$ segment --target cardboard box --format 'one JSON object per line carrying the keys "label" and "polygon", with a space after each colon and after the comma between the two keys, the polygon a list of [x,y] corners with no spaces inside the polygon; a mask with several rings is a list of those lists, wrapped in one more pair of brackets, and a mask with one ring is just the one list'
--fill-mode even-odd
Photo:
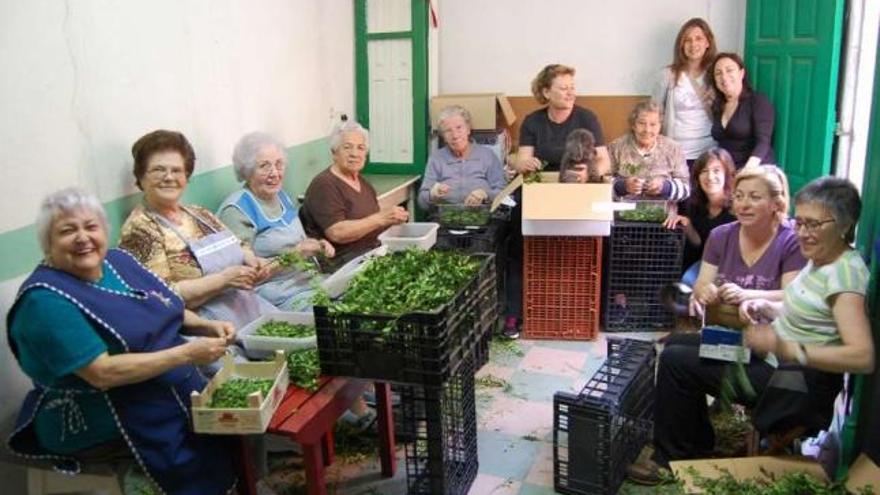
{"label": "cardboard box", "polygon": [[746,347],[742,345],[743,336],[742,331],[719,326],[705,326],[700,333],[700,338],[699,357],[734,362],[738,362],[748,363],[751,357],[750,348]]}
{"label": "cardboard box", "polygon": [[[523,184],[522,201],[522,231],[525,236],[609,236],[613,217],[612,184],[576,184],[558,183],[558,172],[542,172],[542,183]],[[518,177],[515,181],[523,180]]]}
{"label": "cardboard box", "polygon": [[[224,355],[222,368],[213,378],[202,392],[191,392],[191,405],[193,429],[196,433],[218,434],[260,434],[265,432],[271,419],[284,396],[289,382],[286,360],[283,352],[277,351],[273,361],[236,363],[231,355]],[[258,393],[248,396],[249,408],[209,408],[213,393],[221,384],[232,378],[238,377],[249,378],[274,378],[275,382],[265,398]]]}
{"label": "cardboard box", "polygon": [[430,108],[432,127],[438,129],[438,117],[443,108],[452,105],[460,105],[469,111],[472,119],[471,126],[473,130],[492,130],[510,127],[516,120],[516,116],[506,96],[500,93],[473,93],[469,94],[456,94],[438,95],[431,99]]}
{"label": "cardboard box", "polygon": [[741,480],[756,478],[766,478],[764,472],[776,475],[780,475],[790,472],[798,471],[805,472],[827,482],[828,478],[821,466],[814,459],[796,456],[755,456],[753,457],[717,459],[702,459],[670,462],[670,466],[673,472],[677,477],[685,482],[685,493],[694,494],[704,493],[694,483],[689,471],[692,467],[700,476],[711,479],[719,477],[722,469],[729,471],[734,478]]}

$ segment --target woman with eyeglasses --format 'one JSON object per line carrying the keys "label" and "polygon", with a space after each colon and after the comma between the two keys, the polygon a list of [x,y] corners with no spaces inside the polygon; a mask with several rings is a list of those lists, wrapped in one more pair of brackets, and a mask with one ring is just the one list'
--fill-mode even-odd
{"label": "woman with eyeglasses", "polygon": [[[786,177],[778,167],[766,165],[746,168],[737,175],[734,182],[733,209],[738,221],[716,227],[709,236],[690,303],[691,314],[706,315],[707,307],[716,308],[726,306],[737,322],[721,321],[729,326],[742,326],[737,314],[737,306],[752,299],[782,300],[783,288],[793,280],[806,262],[798,247],[797,235],[787,218],[789,197]],[[695,332],[673,334],[669,337],[659,358],[654,411],[654,436],[652,456],[643,456],[629,468],[629,477],[639,484],[657,484],[663,479],[662,472],[671,460],[708,457],[714,446],[714,432],[709,419],[706,395],[718,397],[728,372],[729,362],[699,358],[700,334]],[[745,366],[745,372],[751,385],[758,394],[765,389],[774,372],[772,365],[754,354]],[[757,398],[738,388],[734,392],[734,401],[750,407],[757,405]]]}
{"label": "woman with eyeglasses", "polygon": [[[290,197],[282,188],[287,166],[287,156],[281,143],[271,135],[260,132],[253,132],[242,137],[234,148],[232,159],[236,178],[243,183],[243,187],[226,198],[220,207],[218,214],[221,221],[240,239],[252,248],[256,255],[272,260],[285,253],[294,252],[306,259],[320,254],[332,259],[336,251],[328,240],[308,237],[298,216],[298,210]],[[272,263],[274,275],[255,287],[256,292],[281,310],[309,310],[314,292],[310,285],[313,274],[294,267],[282,269],[277,263]]]}
{"label": "woman with eyeglasses", "polygon": [[183,299],[187,306],[208,319],[231,321],[237,330],[266,312],[275,310],[274,306],[251,290],[271,275],[267,260],[259,258],[216,217],[209,211],[196,205],[184,205],[180,202],[194,168],[195,152],[184,135],[175,131],[157,130],[140,137],[132,147],[136,183],[143,192],[143,202],[135,207],[122,226],[120,247],[130,252],[148,268],[165,280]]}

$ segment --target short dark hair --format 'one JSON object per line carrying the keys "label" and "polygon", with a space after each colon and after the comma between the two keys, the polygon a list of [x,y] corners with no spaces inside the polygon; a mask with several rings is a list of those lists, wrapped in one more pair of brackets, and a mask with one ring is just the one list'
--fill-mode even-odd
{"label": "short dark hair", "polygon": [[190,177],[194,171],[195,155],[193,147],[184,135],[177,131],[159,129],[141,136],[132,146],[131,150],[134,161],[133,171],[136,181],[136,185],[141,188],[140,181],[146,173],[147,165],[150,159],[155,153],[169,151],[176,151],[182,156],[185,165],[186,177]]}
{"label": "short dark hair", "polygon": [[862,204],[858,190],[852,182],[846,179],[832,176],[825,176],[813,180],[799,190],[794,199],[795,205],[812,203],[822,206],[834,217],[836,225],[847,244],[854,242],[856,226],[860,216]]}

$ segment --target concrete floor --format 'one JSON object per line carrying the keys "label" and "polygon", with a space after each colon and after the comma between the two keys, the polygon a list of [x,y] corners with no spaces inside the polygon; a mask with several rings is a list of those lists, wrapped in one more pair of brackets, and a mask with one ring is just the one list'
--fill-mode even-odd
{"label": "concrete floor", "polygon": [[[521,340],[503,345],[493,344],[489,362],[477,374],[476,382],[478,473],[468,493],[472,495],[535,495],[556,493],[553,488],[553,394],[558,391],[579,392],[604,360],[607,345],[602,335],[598,339],[590,342]],[[397,495],[406,493],[406,468],[402,447],[398,452],[398,472],[393,479],[382,479],[376,455],[354,457],[350,463],[341,457],[327,472],[328,493],[342,495],[378,494]],[[266,481],[278,494],[286,495],[301,492],[296,486],[302,479],[295,474],[296,460],[291,458],[288,462],[276,461],[272,473]],[[652,490],[625,483],[618,492],[627,494],[656,493]],[[625,334],[630,338],[652,339],[656,334]]]}

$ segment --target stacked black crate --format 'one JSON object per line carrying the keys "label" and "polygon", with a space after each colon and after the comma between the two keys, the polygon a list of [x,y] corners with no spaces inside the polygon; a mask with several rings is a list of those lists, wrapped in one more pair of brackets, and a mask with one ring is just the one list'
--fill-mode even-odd
{"label": "stacked black crate", "polygon": [[680,279],[684,242],[683,232],[679,229],[671,230],[656,222],[626,222],[616,221],[612,228],[608,243],[607,267],[605,271],[607,277],[602,308],[604,328],[606,332],[629,331],[651,331],[673,328],[675,317],[668,304],[661,300],[661,293],[666,286]]}
{"label": "stacked black crate", "polygon": [[554,485],[556,492],[574,495],[615,495],[624,479],[627,466],[633,462],[652,435],[654,392],[655,351],[653,343],[627,339],[619,340],[609,339],[606,361],[578,395],[560,391],[554,394]]}

